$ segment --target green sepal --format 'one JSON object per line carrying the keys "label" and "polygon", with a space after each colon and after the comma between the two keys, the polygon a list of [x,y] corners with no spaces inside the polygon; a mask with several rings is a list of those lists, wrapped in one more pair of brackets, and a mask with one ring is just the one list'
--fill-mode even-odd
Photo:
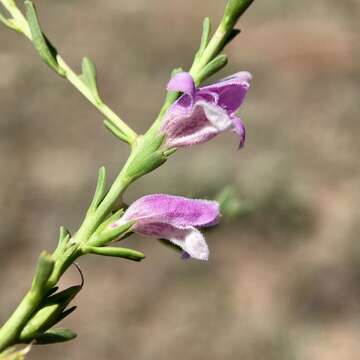
{"label": "green sepal", "polygon": [[225,54],[221,54],[216,57],[205,66],[201,71],[198,77],[198,81],[201,82],[213,75],[219,71],[226,66],[228,62],[228,58]]}
{"label": "green sepal", "polygon": [[162,165],[167,159],[164,155],[160,148],[164,142],[165,136],[164,134],[158,135],[149,134],[149,135],[142,138],[143,143],[138,146],[139,150],[135,155],[130,165],[126,170],[126,174],[131,178],[136,179],[154,170],[158,167]]}
{"label": "green sepal", "polygon": [[114,136],[118,138],[122,141],[129,143],[129,140],[127,136],[115,125],[109,120],[107,119],[104,120],[104,125]]}
{"label": "green sepal", "polygon": [[69,341],[77,337],[76,333],[69,329],[57,328],[59,329],[52,329],[47,331],[39,336],[35,337],[36,344],[42,345],[47,344],[51,344],[64,342]]}
{"label": "green sepal", "polygon": [[98,104],[102,103],[98,90],[97,81],[97,76],[96,67],[94,63],[89,58],[85,57],[84,57],[82,61],[82,73],[79,77],[88,88],[90,91],[94,99]]}
{"label": "green sepal", "polygon": [[103,199],[106,193],[106,171],[105,167],[101,167],[98,172],[98,177],[97,184],[93,199],[89,208],[89,212],[94,212],[97,208]]}
{"label": "green sepal", "polygon": [[200,57],[208,45],[210,40],[211,30],[211,22],[209,17],[205,17],[203,23],[203,29],[201,38],[200,45],[199,49],[196,55],[198,57]]}
{"label": "green sepal", "polygon": [[104,256],[114,257],[118,257],[127,259],[135,261],[140,261],[144,259],[146,256],[142,253],[132,249],[119,247],[97,247],[85,246],[84,250],[88,253],[93,254]]}
{"label": "green sepal", "polygon": [[167,159],[172,155],[179,149],[176,148],[172,148],[168,149],[164,151],[163,152],[163,157],[164,155]]}
{"label": "green sepal", "polygon": [[37,266],[37,268],[35,276],[33,280],[31,290],[35,292],[37,291],[41,291],[43,289],[52,273],[54,266],[55,263],[51,255],[45,251],[43,251],[40,255]]}
{"label": "green sepal", "polygon": [[156,152],[149,154],[138,159],[132,163],[127,172],[128,176],[134,179],[138,178],[146,174],[151,172],[166,162],[167,158],[164,155],[162,151],[156,151]]}
{"label": "green sepal", "polygon": [[90,246],[102,246],[107,244],[113,241],[117,240],[125,235],[129,232],[130,232],[132,227],[135,223],[135,221],[130,221],[120,226],[113,228],[109,227],[109,226],[105,228],[102,232],[96,232],[90,239],[87,244]]}
{"label": "green sepal", "polygon": [[96,235],[102,232],[106,227],[120,219],[121,217],[124,213],[124,209],[120,209],[114,213],[109,217],[96,229],[95,233]]}
{"label": "green sepal", "polygon": [[31,0],[25,0],[24,2],[26,14],[31,33],[32,41],[35,47],[41,58],[44,62],[61,76],[64,76],[65,74],[64,70],[60,67],[57,61],[57,51],[42,32],[35,7]]}
{"label": "green sepal", "polygon": [[66,306],[72,301],[82,288],[82,285],[75,285],[66,289],[54,294],[47,298],[44,302],[45,305],[57,304],[61,304]]}
{"label": "green sepal", "polygon": [[39,309],[32,317],[23,329],[19,337],[20,341],[26,342],[31,340],[35,338],[40,334],[47,330],[64,318],[63,314],[65,309],[82,288],[79,284],[78,286],[72,286],[67,289],[55,294],[48,297],[40,304]]}

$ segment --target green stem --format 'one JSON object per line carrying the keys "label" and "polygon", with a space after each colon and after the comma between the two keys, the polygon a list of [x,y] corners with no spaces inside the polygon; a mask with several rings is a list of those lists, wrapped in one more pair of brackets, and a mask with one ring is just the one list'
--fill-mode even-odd
{"label": "green stem", "polygon": [[43,298],[44,294],[36,292],[34,293],[31,289],[25,296],[15,311],[8,320],[2,327],[0,330],[0,353],[7,348],[15,344],[17,340],[19,335],[26,324],[29,320],[40,304]]}

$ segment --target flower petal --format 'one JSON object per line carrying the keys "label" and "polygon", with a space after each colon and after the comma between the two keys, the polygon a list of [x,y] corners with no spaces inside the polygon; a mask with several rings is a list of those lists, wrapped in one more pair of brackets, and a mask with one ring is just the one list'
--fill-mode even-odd
{"label": "flower petal", "polygon": [[241,149],[244,145],[246,136],[246,132],[245,127],[241,119],[234,115],[232,116],[233,126],[233,131],[237,134],[239,135],[240,140],[239,149]]}
{"label": "flower petal", "polygon": [[227,111],[229,114],[233,114],[238,110],[242,103],[250,86],[249,82],[252,78],[250,72],[240,72],[211,85],[200,88],[197,93],[197,96],[201,96],[203,92],[208,94],[209,92],[217,94],[218,96],[217,104]]}
{"label": "flower petal", "polygon": [[150,236],[154,236],[168,240],[174,244],[180,247],[182,250],[193,258],[201,260],[208,260],[209,254],[209,250],[206,242],[203,236],[200,231],[193,227],[181,228],[177,228],[173,226],[166,223],[137,223],[135,230],[137,233]]}
{"label": "flower petal", "polygon": [[175,104],[168,112],[161,129],[166,135],[166,145],[169,147],[184,147],[205,142],[216,136],[219,132],[224,131],[232,126],[232,120],[226,112],[220,107],[214,104],[209,103],[202,100],[197,102],[193,108],[188,107],[188,108]]}
{"label": "flower petal", "polygon": [[174,196],[162,194],[154,194],[145,196],[134,202],[127,210],[121,219],[122,222],[130,220],[136,220],[138,225],[142,224],[157,223],[169,224],[176,227],[183,228],[191,226],[208,226],[217,223],[220,215],[219,209],[219,205],[216,201],[198,200],[189,199],[184,197]]}
{"label": "flower petal", "polygon": [[170,80],[167,86],[167,90],[170,91],[179,91],[186,94],[192,96],[190,97],[194,97],[196,89],[194,81],[192,77],[189,73],[185,72],[181,72],[173,76]]}
{"label": "flower petal", "polygon": [[179,237],[173,237],[169,239],[171,242],[180,247],[191,257],[200,260],[209,260],[209,250],[206,241],[201,232],[194,228],[191,229],[183,230],[182,229],[183,233],[178,232]]}

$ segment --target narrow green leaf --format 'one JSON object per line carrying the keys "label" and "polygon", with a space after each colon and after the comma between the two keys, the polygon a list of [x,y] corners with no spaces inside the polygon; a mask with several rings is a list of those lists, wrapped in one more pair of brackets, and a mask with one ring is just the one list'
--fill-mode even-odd
{"label": "narrow green leaf", "polygon": [[89,58],[85,57],[82,62],[82,73],[80,76],[81,79],[88,88],[93,96],[96,102],[100,104],[102,103],[102,101],[99,95],[97,83],[97,74],[95,65]]}
{"label": "narrow green leaf", "polygon": [[52,45],[43,33],[40,25],[34,4],[31,0],[24,0],[26,15],[31,33],[32,41],[37,51],[41,58],[44,62],[61,76],[64,76],[64,71],[60,67],[56,59],[57,57],[57,51]]}
{"label": "narrow green leaf", "polygon": [[226,66],[228,62],[228,57],[224,54],[220,55],[219,55],[207,64],[201,71],[199,75],[199,81],[201,82],[213,75],[222,69],[222,68]]}
{"label": "narrow green leaf", "polygon": [[111,242],[117,240],[125,235],[130,231],[131,231],[131,227],[134,225],[135,221],[131,221],[129,222],[124,224],[120,226],[113,228],[109,227],[105,228],[102,232],[97,234],[89,240],[88,245],[91,246],[102,246]]}
{"label": "narrow green leaf", "polygon": [[142,253],[132,249],[127,248],[115,247],[94,247],[86,246],[86,249],[87,253],[105,256],[116,257],[118,257],[127,259],[135,261],[140,261],[144,259],[145,255]]}
{"label": "narrow green leaf", "polygon": [[203,29],[202,34],[199,51],[198,50],[197,56],[201,56],[204,51],[209,43],[210,39],[211,31],[211,22],[209,17],[205,17],[203,23]]}
{"label": "narrow green leaf", "polygon": [[93,199],[89,208],[89,211],[95,211],[103,199],[106,193],[106,171],[105,167],[101,167],[99,170],[97,184]]}
{"label": "narrow green leaf", "polygon": [[46,298],[42,304],[41,303],[39,309],[32,317],[21,332],[19,339],[26,342],[32,340],[39,334],[47,330],[53,326],[63,318],[63,314],[65,309],[74,298],[78,294],[82,287],[78,285],[70,287],[60,292],[50,296]]}
{"label": "narrow green leaf", "polygon": [[120,129],[109,120],[105,118],[104,122],[104,126],[115,136],[121,140],[125,142],[129,143],[129,139],[128,138]]}
{"label": "narrow green leaf", "polygon": [[75,285],[52,295],[45,300],[44,305],[60,304],[66,307],[75,297],[79,292],[82,288],[82,286],[80,285]]}
{"label": "narrow green leaf", "polygon": [[57,291],[58,291],[59,287],[57,286],[53,287],[47,294],[47,296],[49,296],[53,294]]}
{"label": "narrow green leaf", "polygon": [[50,344],[64,342],[69,341],[75,338],[76,338],[77,334],[71,330],[69,329],[65,329],[60,328],[56,329],[52,329],[35,338],[36,342],[36,344]]}
{"label": "narrow green leaf", "polygon": [[71,236],[70,232],[64,227],[62,226],[60,227],[59,236],[58,245],[58,249],[64,249],[67,244],[71,237]]}
{"label": "narrow green leaf", "polygon": [[177,148],[170,148],[172,149],[168,149],[163,152],[163,154],[167,159],[177,151]]}
{"label": "narrow green leaf", "polygon": [[74,306],[62,312],[56,319],[56,323],[58,323],[64,319],[72,313],[77,309],[77,306]]}
{"label": "narrow green leaf", "polygon": [[99,234],[100,233],[108,226],[121,218],[121,217],[124,213],[124,209],[121,208],[104,221],[96,230],[95,235]]}
{"label": "narrow green leaf", "polygon": [[41,253],[38,261],[36,273],[32,284],[32,290],[35,291],[41,290],[44,286],[48,280],[52,273],[54,266],[55,263],[51,255],[45,251]]}

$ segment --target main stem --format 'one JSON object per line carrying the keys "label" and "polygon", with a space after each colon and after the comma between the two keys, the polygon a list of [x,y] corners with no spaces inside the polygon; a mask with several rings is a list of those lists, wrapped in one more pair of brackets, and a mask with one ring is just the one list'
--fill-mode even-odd
{"label": "main stem", "polygon": [[16,344],[18,338],[22,330],[40,304],[43,298],[44,294],[40,293],[35,293],[30,290],[25,296],[14,312],[8,320],[3,326],[0,330],[0,353],[12,345]]}

